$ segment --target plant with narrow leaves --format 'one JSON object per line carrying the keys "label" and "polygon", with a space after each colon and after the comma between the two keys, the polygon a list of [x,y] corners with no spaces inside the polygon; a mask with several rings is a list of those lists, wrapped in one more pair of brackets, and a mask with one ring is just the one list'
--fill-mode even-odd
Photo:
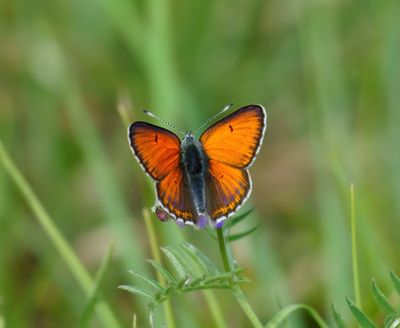
{"label": "plant with narrow leaves", "polygon": [[241,275],[242,269],[238,268],[230,272],[222,272],[215,266],[207,256],[194,246],[186,242],[182,242],[178,248],[166,247],[161,249],[167,259],[175,272],[168,271],[166,267],[153,260],[147,260],[164,278],[167,286],[163,286],[154,279],[140,273],[133,271],[129,272],[146,283],[152,289],[145,289],[129,285],[123,285],[118,287],[135,294],[140,295],[149,299],[149,309],[151,311],[158,305],[168,299],[181,294],[199,290],[210,289],[221,289],[232,290],[235,285],[245,282],[249,282],[249,279]]}
{"label": "plant with narrow leaves", "polygon": [[[400,311],[395,309],[389,302],[385,295],[378,286],[374,279],[373,281],[372,279],[371,288],[374,299],[382,311],[385,315],[384,326],[386,328],[400,328]],[[376,328],[377,326],[372,319],[367,316],[358,305],[348,298],[346,300],[350,310],[357,321],[361,328]],[[335,308],[332,304],[332,310],[335,322],[338,328],[346,328],[349,327],[339,312]],[[396,291],[400,296],[400,279],[392,270],[390,273],[391,279]]]}
{"label": "plant with narrow leaves", "polygon": [[[253,213],[254,208],[252,208],[239,215],[237,215],[233,217],[226,221],[225,225],[224,223],[224,228],[227,232],[227,240],[230,242],[236,241],[241,239],[251,234],[257,230],[258,226],[258,224],[255,225],[250,228],[246,229],[242,231],[231,234],[231,229],[246,218],[252,211]],[[217,237],[214,229],[209,228],[206,230],[213,239],[217,240]]]}

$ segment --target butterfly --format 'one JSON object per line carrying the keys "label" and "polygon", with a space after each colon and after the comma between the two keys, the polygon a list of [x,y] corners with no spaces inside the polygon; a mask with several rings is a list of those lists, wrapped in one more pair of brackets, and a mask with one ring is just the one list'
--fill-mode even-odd
{"label": "butterfly", "polygon": [[[209,224],[213,224],[217,228],[221,228],[227,218],[236,212],[248,198],[252,189],[252,182],[248,170],[253,163],[260,149],[264,136],[267,124],[267,116],[264,108],[260,105],[248,105],[237,110],[218,121],[204,131],[198,139],[190,132],[185,134],[182,140],[174,133],[164,128],[142,121],[138,121],[131,124],[128,129],[128,139],[134,155],[145,172],[155,181],[156,199],[155,207],[160,213],[173,218],[179,226],[192,225],[199,228],[203,228]],[[228,105],[219,113],[215,117],[229,109],[231,105]],[[149,115],[158,118],[153,114],[148,112]]]}

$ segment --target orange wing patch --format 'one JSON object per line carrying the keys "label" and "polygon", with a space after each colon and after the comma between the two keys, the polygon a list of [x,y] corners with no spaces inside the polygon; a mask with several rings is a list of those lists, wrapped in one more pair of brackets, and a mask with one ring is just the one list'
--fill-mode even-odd
{"label": "orange wing patch", "polygon": [[172,214],[176,216],[176,218],[181,218],[185,221],[188,220],[193,221],[194,217],[194,213],[193,206],[191,198],[190,190],[187,190],[184,175],[181,168],[176,168],[168,174],[160,181],[156,183],[157,196],[162,205]]}
{"label": "orange wing patch", "polygon": [[206,194],[208,207],[208,212],[213,220],[226,216],[236,211],[239,207],[248,197],[251,191],[251,182],[247,170],[240,169],[211,159],[209,162],[209,177],[208,177]]}
{"label": "orange wing patch", "polygon": [[146,172],[155,180],[160,180],[168,174],[172,170],[179,167],[180,155],[180,140],[176,135],[169,131],[160,127],[144,122],[134,122],[129,128],[129,139],[131,147],[136,157]]}
{"label": "orange wing patch", "polygon": [[250,166],[261,144],[266,126],[266,116],[265,111],[262,106],[256,105],[250,105],[242,108],[221,120],[209,128],[201,135],[200,140],[203,146],[205,152],[210,159],[219,161],[235,167],[242,168]]}

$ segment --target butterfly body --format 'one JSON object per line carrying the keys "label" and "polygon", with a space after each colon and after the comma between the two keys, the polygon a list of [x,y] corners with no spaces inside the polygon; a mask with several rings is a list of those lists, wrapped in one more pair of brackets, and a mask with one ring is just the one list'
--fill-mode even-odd
{"label": "butterfly body", "polygon": [[186,134],[182,142],[175,134],[164,128],[144,122],[135,122],[129,127],[128,137],[133,153],[147,174],[155,181],[156,197],[156,206],[160,207],[180,225],[189,224],[202,228],[211,222],[217,227],[222,226],[224,220],[240,208],[250,195],[252,185],[248,169],[252,164],[260,148],[266,127],[266,113],[261,105],[249,105],[239,109],[208,128],[198,139],[191,133]]}
{"label": "butterfly body", "polygon": [[206,206],[205,193],[205,178],[208,171],[208,162],[201,143],[190,133],[186,135],[181,144],[181,166],[185,173],[187,184],[187,189],[191,194],[194,207],[198,215],[204,215]]}

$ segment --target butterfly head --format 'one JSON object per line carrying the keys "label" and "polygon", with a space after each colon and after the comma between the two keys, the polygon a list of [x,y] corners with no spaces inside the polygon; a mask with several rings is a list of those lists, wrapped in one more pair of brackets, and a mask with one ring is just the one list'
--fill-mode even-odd
{"label": "butterfly head", "polygon": [[182,143],[186,144],[190,144],[193,143],[196,138],[195,138],[194,134],[190,131],[186,133],[184,138],[182,142]]}
{"label": "butterfly head", "polygon": [[187,149],[193,147],[193,145],[197,147],[199,149],[201,149],[201,144],[200,142],[191,131],[187,133],[186,133],[181,143],[182,149],[186,150]]}

